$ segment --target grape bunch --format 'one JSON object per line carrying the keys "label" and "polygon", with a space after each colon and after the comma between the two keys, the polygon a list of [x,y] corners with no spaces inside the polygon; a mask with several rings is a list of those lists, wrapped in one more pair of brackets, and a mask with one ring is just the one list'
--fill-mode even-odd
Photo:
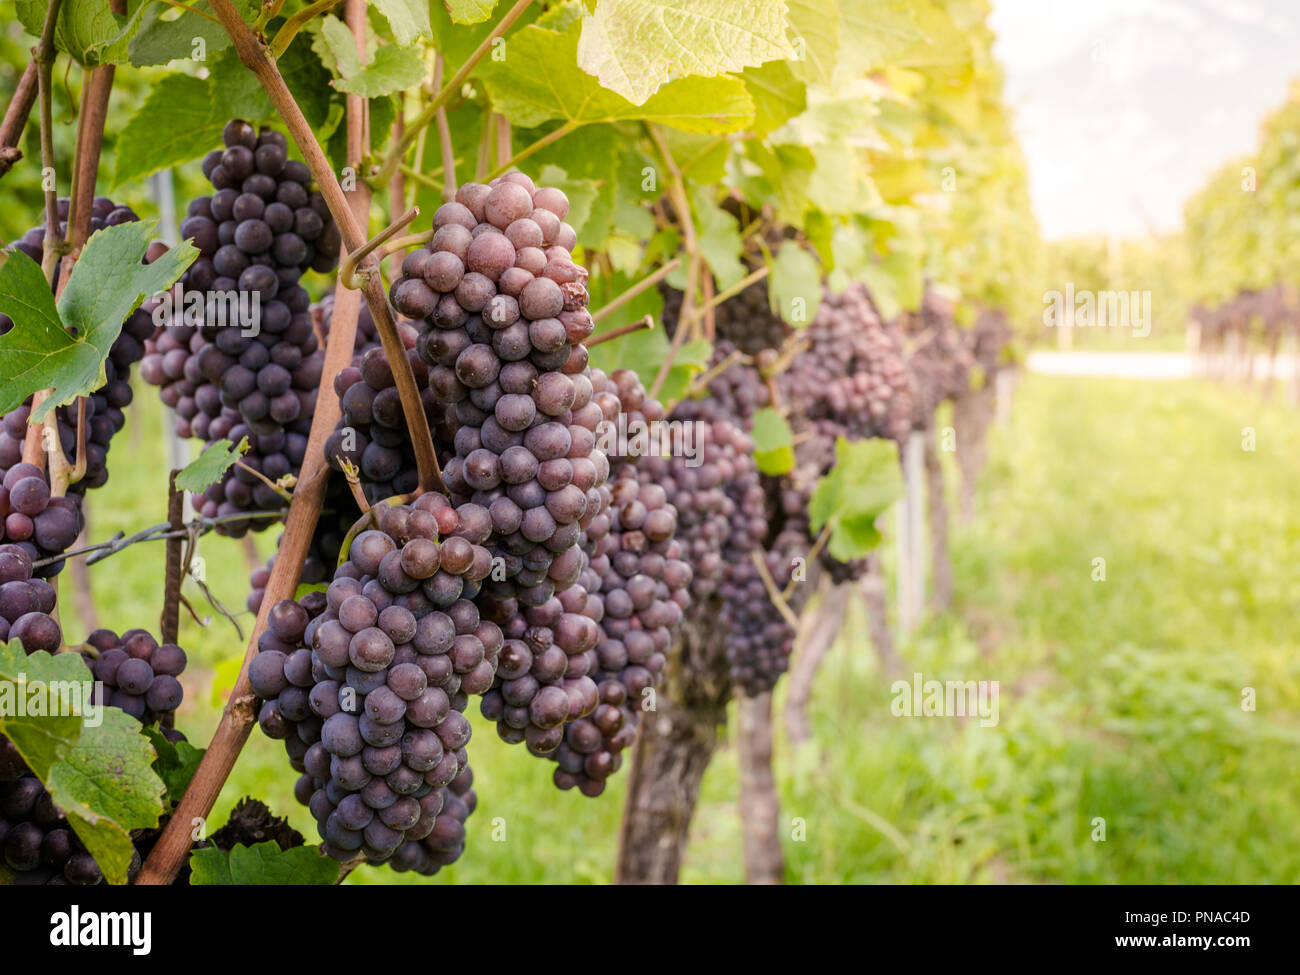
{"label": "grape bunch", "polygon": [[[0,483],[0,511],[4,516],[0,539],[24,553],[30,569],[32,563],[50,557],[57,557],[72,547],[81,530],[83,523],[79,497],[53,497],[46,474],[35,465],[20,462],[6,470]],[[58,561],[34,570],[35,575],[46,578],[56,575],[65,563]]]}
{"label": "grape bunch", "polygon": [[[622,751],[634,741],[637,718],[648,702],[647,691],[660,683],[669,652],[691,602],[692,571],[677,537],[677,509],[669,502],[667,490],[648,476],[647,457],[620,458],[612,481],[601,489],[609,495],[608,508],[594,522],[583,544],[591,559],[577,586],[565,592],[587,591],[585,609],[599,627],[592,678],[597,685],[598,705],[564,727],[564,739],[551,755],[557,765],[553,778],[560,789],[578,788],[583,795],[596,796],[603,792],[606,780],[622,766]],[[598,398],[615,397],[631,424],[664,419],[663,407],[649,397],[634,372],[620,369],[607,378],[592,370]],[[482,702],[487,715],[489,697]]]}
{"label": "grape bunch", "polygon": [[491,531],[486,511],[471,503],[455,508],[440,494],[424,494],[412,504],[383,508],[382,527],[359,533],[323,598],[317,593],[273,606],[249,674],[254,691],[263,701],[258,723],[268,736],[285,740],[292,766],[301,773],[295,794],[313,813],[328,854],[344,861],[359,855],[376,864],[396,856],[411,869],[427,868],[426,857],[458,852],[450,822],[456,818],[444,790],[466,771],[470,726],[463,714],[469,696],[490,689],[504,641],[500,627],[481,617],[473,600],[491,567],[491,556],[481,543]]}
{"label": "grape bunch", "polygon": [[119,636],[111,630],[101,628],[88,635],[80,655],[96,682],[96,703],[119,709],[146,724],[154,724],[171,718],[183,699],[183,689],[178,679],[188,662],[185,651],[176,644],[160,644],[146,629],[131,629]]}
{"label": "grape bunch", "polygon": [[[224,150],[213,150],[203,161],[203,170],[216,191],[193,201],[180,228],[182,237],[191,238],[201,254],[181,279],[173,320],[148,344],[141,374],[177,412],[177,433],[209,441],[249,438],[250,450],[236,467],[195,501],[198,511],[209,518],[280,509],[284,499],[257,474],[273,482],[300,470],[323,367],[323,351],[312,321],[310,297],[299,281],[305,270],[329,271],[336,263],[341,239],[321,195],[312,191],[310,173],[303,163],[288,159],[286,138],[274,130],[255,131],[249,123],[234,119],[223,129]],[[222,524],[218,530],[232,536],[269,524],[267,519],[238,519]],[[194,295],[203,297],[203,309],[196,322],[188,306]],[[225,299],[238,297],[236,321],[224,321],[236,309]]]}
{"label": "grape bunch", "polygon": [[594,326],[587,309],[586,271],[570,259],[576,236],[564,219],[569,203],[559,190],[535,187],[525,175],[512,172],[488,185],[468,183],[433,215],[435,233],[428,247],[408,254],[389,294],[400,313],[430,323],[419,348],[428,368],[428,385],[438,403],[451,407],[456,424],[451,455],[444,465],[444,480],[454,503],[472,501],[491,512],[493,550],[505,560],[505,578],[488,580],[493,596],[537,608],[575,581],[581,564],[570,554],[599,505],[598,489],[608,475],[608,459],[596,445],[596,429],[605,416],[593,400],[584,345]]}
{"label": "grape bunch", "polygon": [[952,302],[935,291],[927,289],[919,312],[902,315],[903,329],[911,341],[907,363],[914,391],[911,420],[913,429],[925,429],[932,425],[935,409],[945,400],[959,396],[970,388],[970,371],[973,360],[967,341],[954,321]]}
{"label": "grape bunch", "polygon": [[19,640],[28,654],[39,651],[57,652],[62,643],[61,629],[53,614],[56,601],[55,588],[43,578],[34,577],[30,554],[21,545],[5,544],[0,546],[0,643],[14,639]]}
{"label": "grape bunch", "polygon": [[[342,471],[345,461],[357,468],[365,496],[371,504],[383,499],[413,492],[418,486],[418,474],[414,452],[392,370],[383,347],[376,340],[363,347],[350,366],[334,376],[334,388],[340,399],[341,416],[324,449],[326,461],[335,471]],[[435,441],[450,442],[447,408],[438,402],[427,387],[428,367],[415,349],[421,335],[415,326],[401,321],[398,328],[424,407]]]}
{"label": "grape bunch", "polygon": [[[748,286],[714,308],[714,333],[718,340],[726,341],[749,356],[757,356],[766,349],[780,349],[792,330],[781,317],[771,310],[767,281],[761,280]],[[674,334],[679,320],[683,296],[681,292],[665,284],[660,284],[660,292],[664,302],[662,319],[669,334]]]}
{"label": "grape bunch", "polygon": [[788,368],[776,378],[784,402],[797,405],[817,433],[832,440],[841,435],[853,440],[879,437],[902,441],[911,426],[913,394],[901,329],[881,319],[865,287],[856,283],[839,295],[826,292],[815,316],[802,335],[807,347],[792,359]]}
{"label": "grape bunch", "polygon": [[[0,781],[0,847],[5,865],[12,873],[16,885],[42,885],[49,884],[86,886],[100,883],[104,879],[99,866],[70,826],[63,812],[54,802],[49,792],[36,776],[27,773],[12,781]],[[135,850],[128,874],[133,877],[143,861]]]}
{"label": "grape bunch", "polygon": [[[97,196],[93,198],[89,233],[108,227],[138,221],[138,217],[130,207],[117,204],[107,197]],[[46,227],[42,224],[29,229],[12,246],[17,250],[21,251],[38,264],[42,263]],[[70,198],[61,197],[57,199],[58,233],[60,238],[66,238],[71,204]],[[0,313],[0,335],[8,332],[12,326],[12,320]],[[64,262],[61,257],[56,264],[52,286],[57,289]]]}

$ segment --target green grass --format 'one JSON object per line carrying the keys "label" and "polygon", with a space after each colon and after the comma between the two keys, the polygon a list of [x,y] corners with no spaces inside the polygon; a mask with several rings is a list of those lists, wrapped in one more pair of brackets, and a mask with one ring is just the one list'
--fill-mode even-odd
{"label": "green grass", "polygon": [[[952,613],[931,620],[900,649],[907,668],[929,678],[1000,681],[1000,721],[994,728],[950,718],[895,718],[889,689],[856,608],[820,674],[811,712],[815,740],[796,751],[779,729],[775,757],[790,882],[1294,883],[1300,880],[1300,791],[1295,774],[1300,736],[1300,666],[1294,622],[1300,599],[1300,509],[1292,502],[1300,468],[1300,416],[1239,389],[1200,384],[1030,378],[1020,384],[1012,425],[995,429],[974,523],[953,530],[958,602]],[[471,752],[479,801],[463,859],[431,882],[606,882],[611,872],[623,799],[623,774],[599,801],[557,792],[549,783],[550,766],[501,743],[477,715]],[[134,446],[128,432],[113,449],[111,483],[91,497],[94,538],[163,520],[165,471],[159,408],[148,390],[130,420],[143,431]],[[682,880],[690,882],[743,881],[735,751],[725,744],[706,775]],[[155,627],[161,603],[162,545],[137,546],[91,569],[103,625]],[[215,724],[214,672],[242,654],[243,644],[219,617],[205,630],[187,619],[182,634],[192,660],[179,725],[201,744]],[[292,799],[293,777],[279,744],[254,733],[213,813],[217,826],[240,795],[256,794],[312,837],[311,818]],[[242,610],[248,567],[239,543],[210,537],[202,542],[211,584],[228,606]],[[353,882],[408,881],[386,870],[362,869]],[[1242,693],[1253,687],[1258,710],[1242,711]],[[1257,450],[1241,449],[1246,426],[1256,432]],[[1105,842],[1091,840],[1095,819],[1105,820]],[[1105,581],[1092,580],[1096,558],[1105,559]],[[275,532],[258,540],[265,553]]]}

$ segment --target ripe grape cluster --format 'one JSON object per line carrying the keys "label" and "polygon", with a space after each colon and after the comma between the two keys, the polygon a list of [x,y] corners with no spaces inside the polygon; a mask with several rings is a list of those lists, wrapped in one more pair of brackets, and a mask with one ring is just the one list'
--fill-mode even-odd
{"label": "ripe grape cluster", "polygon": [[883,438],[902,440],[910,429],[913,397],[901,329],[881,319],[865,286],[854,284],[838,295],[826,292],[814,318],[802,334],[807,346],[776,379],[784,401],[796,405],[811,427],[821,436],[845,436],[851,439]]}
{"label": "ripe grape cluster", "polygon": [[[732,297],[714,308],[714,333],[716,337],[750,356],[756,356],[769,349],[779,349],[793,331],[781,317],[772,311],[766,281],[759,281],[749,285]],[[682,292],[662,284],[660,290],[664,303],[662,318],[671,333],[675,332],[682,304]]]}
{"label": "ripe grape cluster", "polygon": [[186,666],[187,658],[184,650],[175,644],[160,644],[146,629],[131,629],[119,636],[114,631],[100,628],[88,636],[80,655],[96,682],[96,703],[119,709],[146,724],[152,724],[171,717],[183,699],[183,689],[178,678]]}
{"label": "ripe grape cluster", "polygon": [[[585,591],[584,615],[598,623],[598,641],[594,649],[595,665],[589,672],[599,694],[597,707],[567,724],[562,741],[550,755],[558,765],[552,778],[560,789],[578,788],[585,796],[596,796],[603,792],[606,780],[622,766],[622,751],[633,743],[638,715],[654,706],[650,691],[660,683],[669,651],[691,604],[692,571],[677,537],[677,510],[669,501],[667,490],[648,476],[649,456],[620,457],[611,481],[600,489],[609,500],[586,533],[582,546],[590,560],[577,585],[563,595]],[[607,377],[592,369],[593,384],[601,401],[613,398],[630,426],[664,419],[663,405],[649,398],[635,373],[622,369]],[[488,717],[491,697],[484,697],[483,710]]]}
{"label": "ripe grape cluster", "polygon": [[504,642],[501,628],[481,616],[473,600],[491,567],[491,556],[481,544],[490,529],[486,511],[470,503],[454,509],[443,495],[430,493],[409,504],[381,508],[383,526],[357,535],[327,591],[273,606],[249,674],[254,691],[263,701],[258,723],[270,737],[284,739],[292,765],[302,773],[295,794],[314,814],[328,854],[344,861],[359,855],[376,864],[395,857],[408,869],[441,866],[463,841],[463,818],[446,791],[468,768],[465,750],[471,728],[463,713],[469,695],[490,689]]}
{"label": "ripe grape cluster", "polygon": [[927,290],[918,313],[905,313],[902,317],[904,330],[911,342],[907,365],[912,378],[913,396],[911,429],[924,429],[932,425],[935,409],[945,400],[959,396],[970,388],[970,371],[973,361],[968,342],[954,320],[952,302],[934,290]]}
{"label": "ripe grape cluster", "polygon": [[45,579],[34,577],[31,557],[21,545],[6,544],[0,546],[0,643],[14,639],[19,640],[28,654],[38,651],[56,652],[62,644],[62,634],[58,623],[53,615],[56,598],[55,588]]}
{"label": "ripe grape cluster", "polygon": [[[0,483],[0,511],[4,516],[0,538],[25,555],[29,570],[33,562],[58,555],[71,548],[80,532],[83,524],[80,502],[77,497],[57,497],[52,495],[49,482],[44,472],[34,465],[21,461],[5,471]],[[53,576],[62,568],[63,562],[59,561],[34,570],[34,574],[46,578]]]}
{"label": "ripe grape cluster", "polygon": [[[36,776],[26,773],[11,781],[0,781],[0,848],[3,852],[3,862],[12,874],[15,885],[93,885],[102,882],[103,876],[97,863],[71,828],[63,812],[54,802],[49,792]],[[138,851],[134,851],[128,874],[133,877],[142,863]]]}
{"label": "ripe grape cluster", "polygon": [[[372,339],[360,347],[351,365],[337,373],[332,383],[340,401],[341,416],[324,449],[326,462],[336,471],[343,471],[345,462],[356,466],[365,496],[370,503],[414,491],[418,485],[416,461],[392,369],[376,334],[368,308],[363,306],[357,336],[368,332]],[[447,406],[439,403],[427,387],[429,368],[415,349],[421,337],[420,328],[409,322],[398,322],[398,329],[435,440],[450,443]]]}
{"label": "ripe grape cluster", "polygon": [[[255,131],[249,123],[234,119],[223,129],[224,150],[212,150],[202,167],[216,192],[193,200],[179,231],[193,241],[201,255],[182,278],[173,319],[148,345],[141,372],[147,382],[160,387],[162,400],[177,411],[177,433],[209,441],[249,438],[250,449],[237,466],[195,502],[204,516],[225,517],[280,508],[284,499],[259,476],[273,482],[300,470],[323,367],[323,352],[311,318],[309,293],[298,283],[305,270],[329,271],[336,263],[341,239],[321,195],[311,190],[311,176],[305,164],[289,159],[285,136],[273,130]],[[226,522],[218,530],[235,536],[267,524],[264,519]],[[201,295],[204,309],[196,322],[187,310],[187,296]]]}
{"label": "ripe grape cluster", "polygon": [[512,173],[488,184],[467,183],[434,214],[435,233],[428,247],[408,254],[390,294],[399,312],[430,324],[418,348],[428,366],[428,385],[436,401],[452,409],[455,425],[451,455],[444,465],[444,479],[453,502],[473,501],[491,512],[492,548],[503,557],[506,578],[489,580],[494,597],[538,608],[576,580],[581,560],[574,554],[582,529],[599,508],[599,487],[608,475],[608,459],[596,445],[596,428],[606,417],[593,399],[583,341],[595,327],[587,310],[586,271],[570,259],[576,235],[564,221],[569,202],[559,190],[535,187],[524,174]]}

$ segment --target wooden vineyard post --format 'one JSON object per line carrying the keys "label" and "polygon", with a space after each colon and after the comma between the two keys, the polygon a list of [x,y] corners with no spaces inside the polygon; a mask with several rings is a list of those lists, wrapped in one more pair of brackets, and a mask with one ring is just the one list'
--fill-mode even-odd
{"label": "wooden vineyard post", "polygon": [[1015,379],[1013,370],[1009,368],[999,368],[995,375],[996,423],[1000,426],[1005,426],[1009,424],[1011,416],[1011,406]]}
{"label": "wooden vineyard post", "polygon": [[898,625],[901,639],[911,632],[919,623],[925,601],[925,581],[924,528],[926,515],[925,494],[925,433],[913,430],[902,447],[902,462],[904,485],[904,497],[898,507],[899,522],[897,571],[898,579]]}

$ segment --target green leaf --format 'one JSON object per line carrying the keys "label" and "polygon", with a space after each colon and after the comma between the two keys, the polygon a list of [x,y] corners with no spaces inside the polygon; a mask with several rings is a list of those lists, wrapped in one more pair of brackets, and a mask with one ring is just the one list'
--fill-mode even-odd
{"label": "green leaf", "polygon": [[[51,768],[71,751],[82,733],[81,703],[87,700],[91,675],[78,655],[67,653],[51,655],[41,650],[28,656],[19,641],[13,640],[6,645],[0,644],[0,732],[11,740],[33,773],[43,781],[48,779]],[[69,712],[56,715],[29,713],[34,709],[30,705],[34,691],[36,697],[52,706],[42,709]],[[30,704],[22,708],[17,707],[20,700]]]}
{"label": "green leaf", "polygon": [[708,263],[717,281],[718,291],[727,288],[741,280],[746,275],[745,267],[740,258],[743,248],[739,227],[735,218],[714,203],[710,189],[692,185],[690,196],[696,224],[695,229],[700,252]]}
{"label": "green leaf", "polygon": [[210,700],[213,707],[221,707],[229,696],[235,685],[242,667],[243,655],[239,654],[222,660],[215,665],[211,687]]}
{"label": "green leaf", "polygon": [[865,557],[879,544],[880,535],[875,526],[877,518],[903,494],[896,445],[893,441],[874,439],[851,442],[840,436],[835,445],[835,463],[814,489],[809,506],[810,523],[813,533],[820,533],[826,525],[830,525],[828,550],[835,559],[844,562]]}
{"label": "green leaf", "polygon": [[480,23],[488,19],[496,5],[496,0],[442,0],[453,22],[466,25]]}
{"label": "green leaf", "polygon": [[194,851],[191,857],[191,885],[332,885],[338,881],[339,863],[323,855],[317,846],[301,846],[282,851],[274,841],[269,840],[252,846],[237,845],[228,853],[213,846]]}
{"label": "green leaf", "polygon": [[154,827],[163,812],[164,783],[151,769],[156,756],[148,740],[144,736],[139,722],[119,709],[108,707],[99,709],[104,721],[95,728],[87,722],[76,745],[52,770],[46,784],[56,804],[64,810],[73,829],[99,865],[109,883],[125,884],[133,851],[130,830]]}
{"label": "green leaf", "polygon": [[233,466],[249,449],[249,439],[245,437],[237,444],[232,446],[231,442],[226,439],[219,440],[205,447],[200,456],[187,465],[176,477],[176,488],[189,491],[194,494],[200,493],[213,484],[218,482],[229,468]]}
{"label": "green leaf", "polygon": [[[128,18],[114,14],[109,0],[66,0],[61,5],[55,31],[55,48],[68,54],[81,65],[90,66],[119,62],[126,58],[130,39],[138,29],[144,5],[137,7],[134,15]],[[41,35],[49,0],[18,0],[17,9],[19,19],[27,29],[37,37]]]}
{"label": "green leaf", "polygon": [[225,121],[232,118],[240,118],[253,123],[278,117],[269,98],[256,76],[244,67],[235,50],[229,49],[220,54],[212,60],[208,82],[210,108],[213,121]]}
{"label": "green leaf", "polygon": [[801,327],[810,322],[816,314],[822,294],[822,279],[821,270],[815,258],[807,251],[791,243],[785,243],[774,260],[768,286],[769,299],[772,311],[792,326]]}
{"label": "green leaf", "polygon": [[206,80],[180,74],[171,74],[153,85],[143,103],[122,128],[117,139],[113,186],[117,187],[195,158],[210,147],[219,145],[225,120],[214,118],[209,86]]}
{"label": "green leaf", "polygon": [[[104,362],[126,319],[145,298],[169,288],[199,254],[191,244],[181,243],[147,266],[141,261],[157,227],[142,221],[104,228],[91,235],[57,305],[62,328],[49,320],[48,307],[30,313],[9,303],[5,309],[15,321],[12,330],[0,339],[0,413],[8,412],[37,390],[53,387],[53,393],[32,413],[31,422],[40,422],[49,411],[106,384]],[[7,278],[10,265],[26,266],[13,255],[0,273]],[[24,287],[24,298],[31,285],[29,268]],[[7,303],[0,283],[0,306]]]}
{"label": "green leaf", "polygon": [[[833,76],[840,47],[840,4],[835,0],[788,0],[790,20],[795,36],[795,56],[788,64],[795,77],[810,84],[829,85]],[[857,0],[851,0],[845,6],[853,6]]]}
{"label": "green leaf", "polygon": [[530,25],[509,38],[502,61],[486,59],[479,68],[494,108],[516,125],[531,129],[549,120],[561,119],[580,124],[626,120],[646,120],[690,131],[719,133],[744,129],[753,119],[753,103],[741,80],[729,77],[680,79],[667,84],[640,106],[605,88],[575,64],[579,25],[575,24],[561,34]]}
{"label": "green leaf", "polygon": [[310,35],[303,33],[296,37],[285,52],[277,60],[277,65],[286,83],[310,126],[318,132],[324,127],[329,116],[331,101],[335,97],[330,86],[331,76],[314,50]]}
{"label": "green leaf", "polygon": [[795,50],[786,37],[786,0],[750,0],[742,5],[725,0],[599,0],[593,14],[584,19],[577,48],[577,66],[632,103],[641,106],[672,77],[693,76],[711,77],[794,56]]}
{"label": "green leaf", "polygon": [[62,324],[52,291],[39,265],[23,252],[16,249],[6,252],[6,259],[0,266],[0,310],[27,328],[43,332],[54,332],[62,329]]}
{"label": "green leaf", "polygon": [[858,78],[873,70],[894,62],[910,49],[925,42],[925,36],[918,28],[908,0],[856,0],[841,4],[839,73],[846,78]]}
{"label": "green leaf", "polygon": [[[392,30],[394,39],[400,45],[409,45],[418,38],[431,36],[429,4],[426,0],[371,0],[371,6],[383,14]],[[491,7],[487,6],[490,14]]]}
{"label": "green leaf", "polygon": [[761,473],[779,476],[790,472],[794,468],[795,454],[793,443],[793,433],[785,417],[771,407],[764,407],[753,414],[751,435],[754,443],[753,457]]}
{"label": "green leaf", "polygon": [[345,23],[337,17],[331,14],[313,23],[313,48],[327,69],[339,77],[347,78],[355,75],[363,69],[364,65],[358,54],[356,41],[351,31]]}
{"label": "green leaf", "polygon": [[204,749],[198,748],[185,741],[173,743],[167,740],[158,728],[149,726],[144,731],[155,751],[157,757],[152,766],[154,771],[164,783],[166,801],[169,806],[175,806],[186,791],[204,753]]}
{"label": "green leaf", "polygon": [[792,72],[790,65],[785,62],[771,62],[760,67],[746,69],[742,76],[755,105],[755,116],[752,128],[757,135],[765,135],[783,125],[790,119],[802,113],[806,106],[805,86]]}
{"label": "green leaf", "polygon": [[[195,60],[195,43],[201,39],[206,57],[215,54],[230,46],[230,38],[220,23],[208,18],[214,16],[207,0],[196,0],[187,4],[191,9],[174,18],[177,7],[154,0],[146,0],[141,5],[146,8],[141,16],[140,25],[129,45],[129,62],[136,67],[165,65],[174,60]],[[236,10],[245,21],[251,21],[260,4],[257,0],[235,0]]]}
{"label": "green leaf", "polygon": [[333,81],[334,86],[342,91],[371,98],[404,90],[420,83],[426,74],[421,49],[413,47],[401,47],[386,44],[378,49],[372,62],[358,72]]}

